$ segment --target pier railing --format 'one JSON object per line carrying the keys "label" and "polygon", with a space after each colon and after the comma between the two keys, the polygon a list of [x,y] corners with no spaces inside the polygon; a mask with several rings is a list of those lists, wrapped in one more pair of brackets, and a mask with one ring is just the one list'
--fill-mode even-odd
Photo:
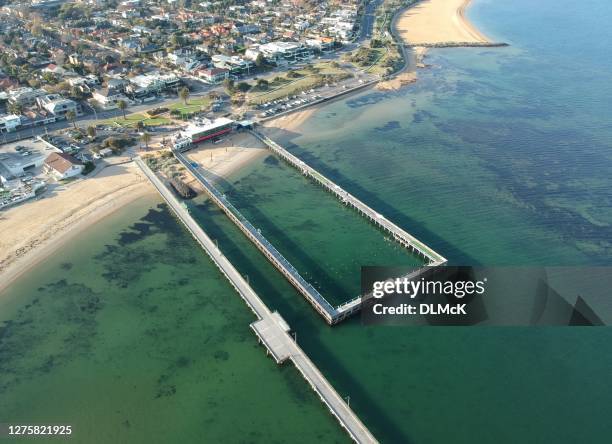
{"label": "pier railing", "polygon": [[336,323],[337,311],[313,286],[302,277],[298,271],[250,222],[228,200],[202,173],[199,169],[193,166],[189,160],[182,153],[174,152],[175,156],[201,184],[206,192],[213,201],[255,245],[268,259],[311,304],[326,320],[330,324]]}
{"label": "pier railing", "polygon": [[427,265],[434,266],[444,265],[448,261],[443,256],[439,254],[422,242],[374,210],[357,198],[325,176],[288,151],[273,140],[257,131],[253,130],[250,132],[281,158],[304,174],[311,178],[337,197],[343,203],[352,207],[369,220],[376,225],[392,235],[394,240],[401,244],[401,245],[426,259]]}
{"label": "pier railing", "polygon": [[136,158],[136,163],[167,203],[178,218],[254,313],[258,319],[250,325],[252,329],[278,364],[290,359],[302,375],[329,410],[356,443],[362,444],[376,444],[377,440],[342,398],[290,335],[288,326],[277,312],[272,313],[234,266],[221,252],[184,207],[161,180],[140,158]]}

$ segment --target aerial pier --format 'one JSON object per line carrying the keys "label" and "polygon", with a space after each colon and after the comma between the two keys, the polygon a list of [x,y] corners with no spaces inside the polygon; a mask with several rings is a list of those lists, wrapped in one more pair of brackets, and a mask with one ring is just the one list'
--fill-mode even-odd
{"label": "aerial pier", "polygon": [[288,359],[292,361],[296,367],[330,411],[353,440],[358,443],[377,443],[376,439],[303,351],[289,333],[289,327],[277,312],[271,312],[261,299],[242,276],[191,216],[187,210],[149,167],[140,158],[136,158],[136,163],[141,169],[169,206],[190,233],[196,240],[249,307],[259,319],[250,325],[262,344],[266,347],[268,353],[280,364]]}
{"label": "aerial pier", "polygon": [[259,132],[252,130],[251,133],[261,141],[272,151],[292,166],[299,170],[302,174],[309,177],[334,195],[344,204],[350,206],[374,224],[391,235],[394,240],[417,255],[425,259],[427,266],[440,266],[446,264],[447,260],[441,255],[371,208],[354,196],[329,179],[269,138]]}
{"label": "aerial pier", "polygon": [[[360,311],[365,295],[361,295],[336,307],[332,306],[314,287],[301,276],[297,270],[228,200],[204,175],[200,167],[194,165],[183,153],[175,150],[174,155],[202,186],[206,193],[215,203],[260,251],[305,298],[325,320],[330,325],[334,325],[350,317]],[[431,267],[443,265],[447,262],[445,258],[423,243],[381,215],[310,166],[264,135],[255,131],[250,131],[254,136],[287,162],[334,194],[341,202],[353,208],[381,229],[389,233],[395,241],[418,256],[423,258],[427,267]]]}
{"label": "aerial pier", "polygon": [[294,266],[262,235],[260,231],[251,224],[203,174],[199,167],[195,167],[182,153],[174,151],[175,156],[202,186],[207,194],[213,201],[247,237],[260,251],[307,300],[315,309],[330,325],[339,321],[337,310],[309,283],[302,277]]}

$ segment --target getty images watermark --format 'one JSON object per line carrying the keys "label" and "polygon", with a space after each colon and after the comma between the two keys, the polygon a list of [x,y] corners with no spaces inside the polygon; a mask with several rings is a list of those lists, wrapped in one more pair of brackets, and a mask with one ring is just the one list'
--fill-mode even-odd
{"label": "getty images watermark", "polygon": [[[400,296],[414,300],[418,297],[443,295],[449,298],[460,300],[468,296],[481,295],[485,293],[487,277],[480,281],[467,281],[463,280],[455,281],[437,281],[427,280],[423,277],[417,280],[411,277],[407,276],[383,281],[375,281],[372,286],[372,298],[381,299],[386,296]],[[422,302],[417,304],[405,303],[389,306],[380,301],[374,301],[372,309],[375,315],[401,315],[406,314],[435,315],[439,314],[446,315],[465,315],[467,303],[430,303]]]}
{"label": "getty images watermark", "polygon": [[[503,325],[507,326],[536,325],[605,325],[612,322],[610,303],[612,283],[612,268],[526,267],[362,267],[362,321],[366,324],[413,325]],[[575,285],[577,276],[588,276],[580,286]]]}

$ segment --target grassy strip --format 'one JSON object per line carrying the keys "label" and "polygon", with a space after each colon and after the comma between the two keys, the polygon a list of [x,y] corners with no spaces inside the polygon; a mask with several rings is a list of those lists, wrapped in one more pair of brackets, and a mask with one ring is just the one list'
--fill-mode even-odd
{"label": "grassy strip", "polygon": [[111,125],[123,127],[135,127],[139,124],[137,123],[142,121],[145,126],[157,126],[169,124],[171,123],[171,120],[165,117],[148,117],[144,114],[140,113],[135,113],[131,114],[127,114],[125,119],[121,116],[105,120],[101,122],[104,125]]}

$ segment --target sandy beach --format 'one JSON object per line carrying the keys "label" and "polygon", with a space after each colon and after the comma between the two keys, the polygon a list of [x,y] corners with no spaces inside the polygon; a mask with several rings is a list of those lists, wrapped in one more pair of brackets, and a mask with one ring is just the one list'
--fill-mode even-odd
{"label": "sandy beach", "polygon": [[484,43],[489,42],[488,38],[479,31],[470,23],[465,14],[465,10],[472,0],[424,0],[402,13],[395,23],[398,34],[406,43],[417,46],[426,44],[455,43]]}
{"label": "sandy beach", "polygon": [[273,139],[278,138],[284,135],[284,133],[298,130],[302,124],[310,118],[320,108],[317,106],[312,106],[305,109],[281,116],[277,118],[266,121],[263,126],[265,134]]}
{"label": "sandy beach", "polygon": [[[250,163],[257,158],[264,155],[268,152],[264,145],[249,133],[234,133],[216,144],[208,143],[204,144],[197,148],[191,150],[186,153],[188,158],[199,164],[215,176],[225,177],[242,168]],[[201,188],[195,183],[189,183],[193,188],[197,189]]]}
{"label": "sandy beach", "polygon": [[8,209],[0,213],[0,292],[27,270],[58,250],[60,246],[76,234],[137,199],[155,192],[137,167],[132,163],[107,166],[93,177],[89,177],[64,185],[45,193],[42,197]]}

